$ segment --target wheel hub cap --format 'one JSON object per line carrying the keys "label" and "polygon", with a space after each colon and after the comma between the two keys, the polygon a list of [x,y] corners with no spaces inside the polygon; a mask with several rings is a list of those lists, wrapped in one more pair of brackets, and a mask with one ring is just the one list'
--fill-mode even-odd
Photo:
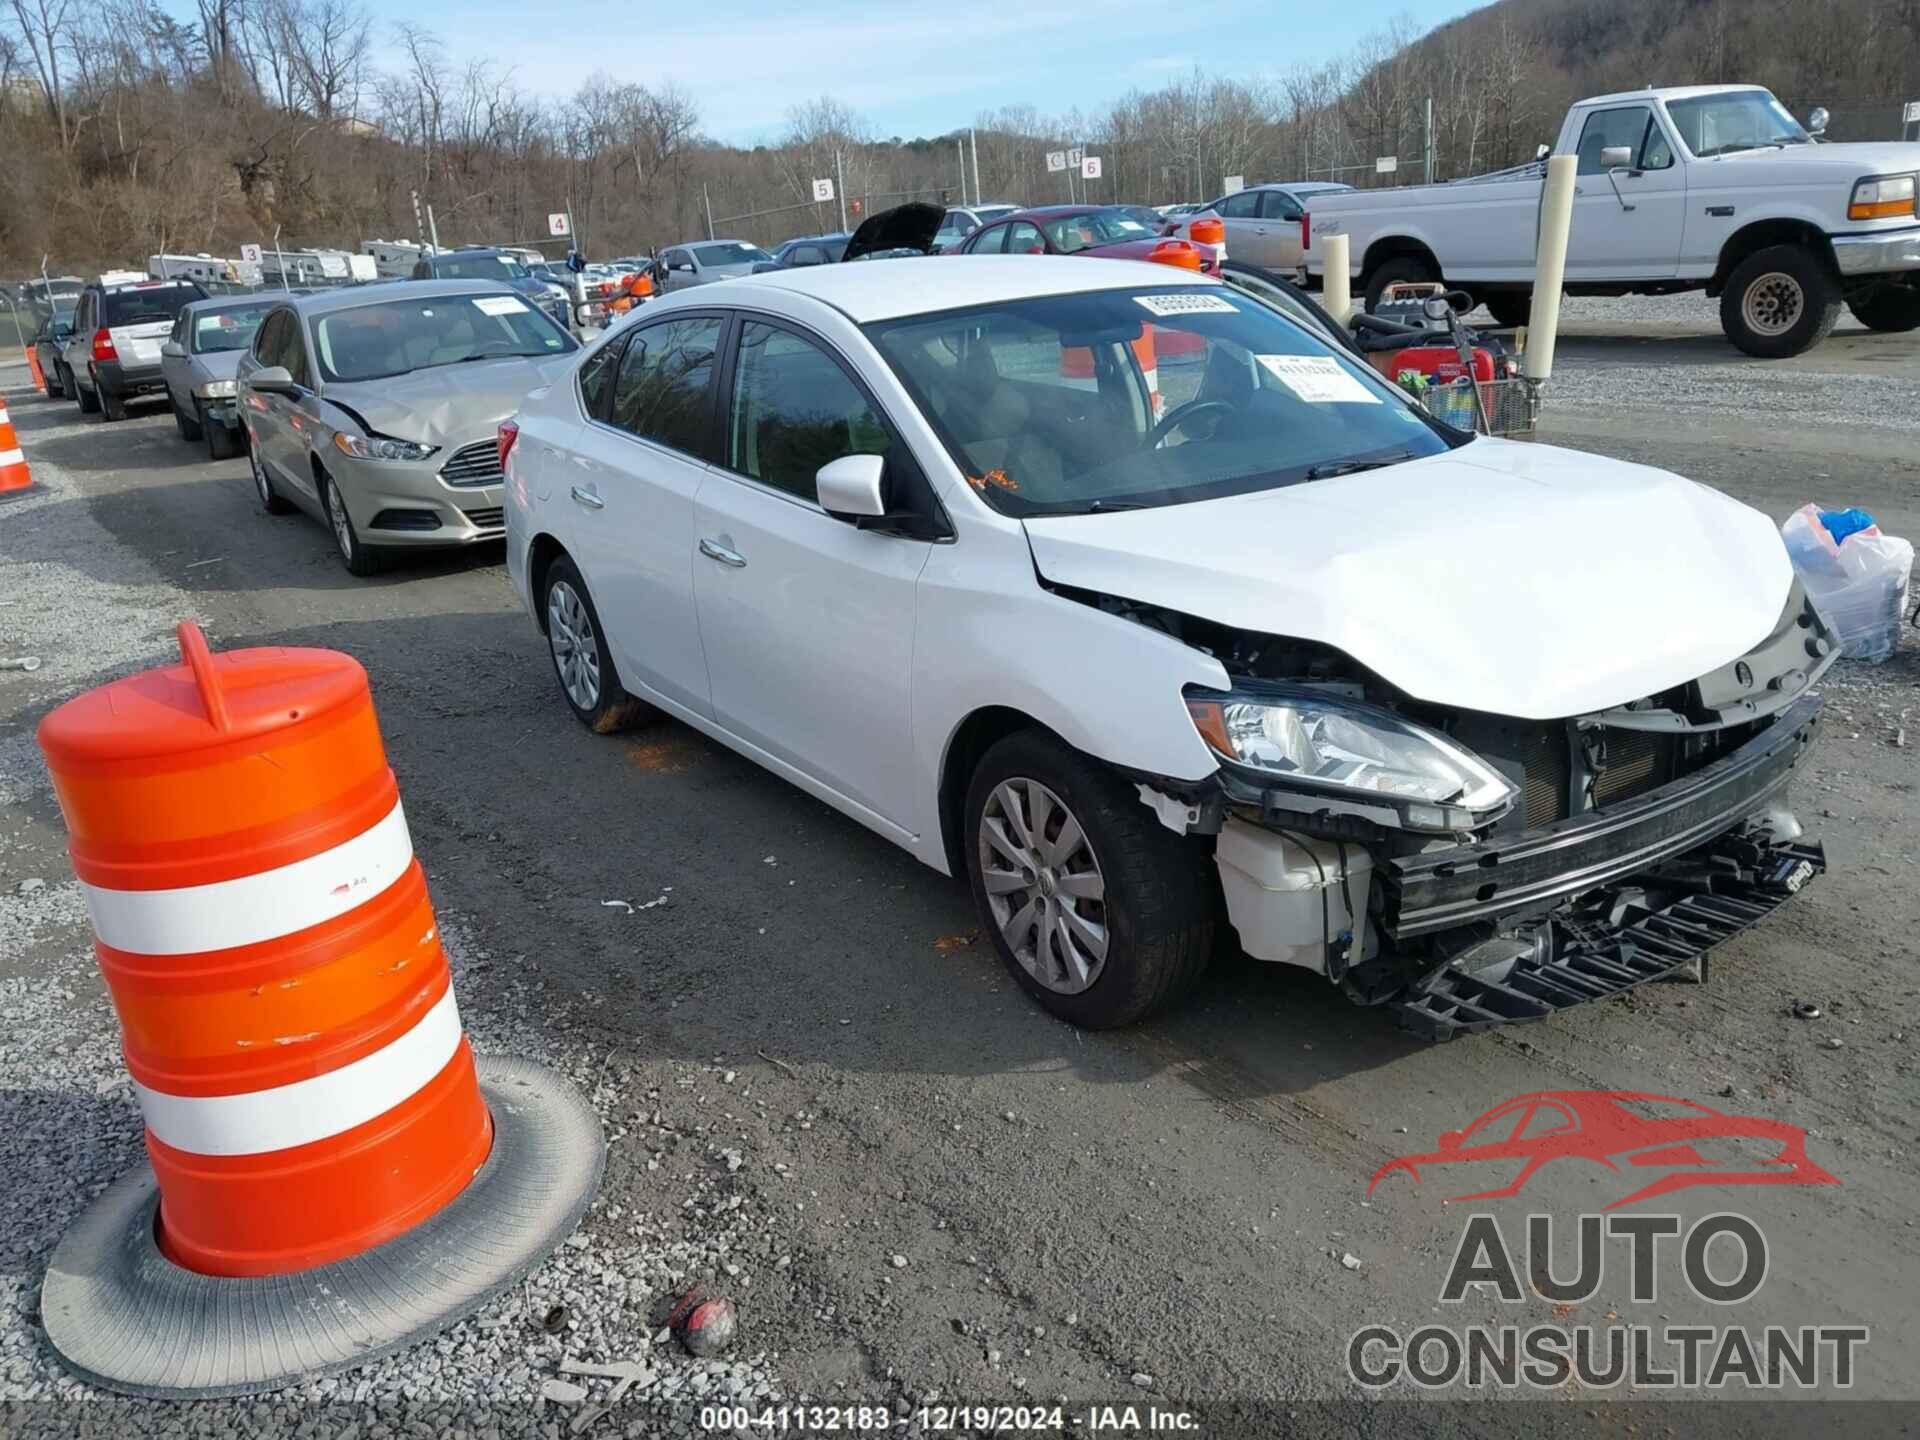
{"label": "wheel hub cap", "polygon": [[1777,271],[1757,277],[1749,286],[1743,299],[1744,318],[1751,329],[1762,334],[1777,335],[1789,330],[1801,317],[1805,303],[1801,285],[1791,276]]}
{"label": "wheel hub cap", "polygon": [[979,824],[979,865],[991,915],[1008,949],[1026,972],[1047,989],[1064,994],[1080,993],[1092,985],[1103,971],[1109,940],[1103,873],[1080,823],[1060,797],[1038,781],[1018,777],[1003,782],[990,794]]}
{"label": "wheel hub cap", "polygon": [[555,583],[549,594],[548,629],[551,650],[560,680],[570,699],[582,711],[592,711],[598,703],[600,683],[597,641],[589,614],[579,596],[566,581]]}

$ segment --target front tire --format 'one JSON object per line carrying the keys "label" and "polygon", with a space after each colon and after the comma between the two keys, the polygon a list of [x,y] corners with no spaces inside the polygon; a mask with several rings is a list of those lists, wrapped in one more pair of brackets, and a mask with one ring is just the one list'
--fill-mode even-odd
{"label": "front tire", "polygon": [[1212,952],[1218,905],[1204,850],[1165,828],[1119,775],[1038,729],[1018,732],[996,743],[982,759],[969,784],[965,805],[965,854],[974,899],[1000,958],[1023,989],[1053,1015],[1083,1028],[1104,1029],[1130,1024],[1172,1004],[1199,978]]}
{"label": "front tire", "polygon": [[210,460],[218,462],[234,458],[240,447],[240,435],[244,433],[217,421],[208,421],[203,418],[201,423],[204,434]]}
{"label": "front tire", "polygon": [[1529,324],[1530,319],[1532,298],[1532,290],[1514,291],[1491,291],[1482,297],[1483,304],[1498,325],[1505,328],[1515,328]]}
{"label": "front tire", "polygon": [[47,388],[46,393],[49,400],[65,398],[66,392],[62,379],[61,368],[57,365],[44,372]]}
{"label": "front tire", "polygon": [[263,509],[270,515],[280,516],[292,513],[293,505],[278,493],[256,449],[250,447],[248,452],[255,490]]}
{"label": "front tire", "polygon": [[561,555],[549,568],[543,580],[541,601],[552,658],[562,693],[578,719],[597,734],[613,734],[647,715],[652,709],[623,689],[595,607],[582,577],[571,559]]}
{"label": "front tire", "polygon": [[361,542],[338,488],[330,476],[322,470],[317,477],[321,492],[322,503],[342,561],[350,574],[364,578],[378,573],[381,567],[379,553]]}
{"label": "front tire", "polygon": [[1920,327],[1920,287],[1885,284],[1847,302],[1848,308],[1856,319],[1870,330],[1885,333],[1905,333]]}
{"label": "front tire", "polygon": [[1723,331],[1737,348],[1758,358],[1788,358],[1810,349],[1831,333],[1843,301],[1839,282],[1823,258],[1801,245],[1776,245],[1757,251],[1734,268],[1719,299]]}
{"label": "front tire", "polygon": [[189,443],[198,442],[203,438],[203,426],[197,401],[194,401],[191,413],[181,408],[176,402],[171,404],[181,438]]}

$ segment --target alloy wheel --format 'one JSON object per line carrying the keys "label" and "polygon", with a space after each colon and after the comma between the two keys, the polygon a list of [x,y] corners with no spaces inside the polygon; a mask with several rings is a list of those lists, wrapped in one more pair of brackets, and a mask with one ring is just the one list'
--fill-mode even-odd
{"label": "alloy wheel", "polygon": [[1786,333],[1800,320],[1806,309],[1805,293],[1799,281],[1784,272],[1774,271],[1757,276],[1748,286],[1742,298],[1743,319],[1754,333],[1772,336]]}
{"label": "alloy wheel", "polygon": [[1034,779],[1016,777],[1003,781],[990,794],[979,824],[979,866],[990,911],[1011,954],[1035,981],[1058,994],[1076,994],[1094,984],[1104,968],[1109,941],[1103,872],[1080,823],[1056,793]]}
{"label": "alloy wheel", "polygon": [[271,506],[274,497],[269,479],[262,463],[256,451],[250,447],[249,452],[250,467],[258,495],[263,506]]}
{"label": "alloy wheel", "polygon": [[598,645],[590,613],[570,583],[562,579],[553,584],[548,594],[548,634],[556,668],[570,700],[582,712],[592,712],[600,700],[601,684]]}
{"label": "alloy wheel", "polygon": [[329,483],[326,487],[327,508],[338,546],[343,557],[350,562],[354,559],[355,542],[350,520],[336,485]]}

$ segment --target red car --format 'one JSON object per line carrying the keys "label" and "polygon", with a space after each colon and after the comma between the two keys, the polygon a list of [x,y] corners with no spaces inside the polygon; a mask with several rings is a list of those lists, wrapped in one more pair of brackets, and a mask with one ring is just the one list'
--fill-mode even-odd
{"label": "red car", "polygon": [[1693,1101],[1639,1092],[1565,1091],[1531,1093],[1503,1102],[1461,1130],[1442,1133],[1436,1152],[1398,1157],[1380,1168],[1369,1183],[1369,1193],[1392,1173],[1405,1173],[1418,1185],[1423,1167],[1477,1163],[1519,1169],[1508,1184],[1451,1197],[1455,1202],[1516,1196],[1540,1168],[1557,1159],[1582,1159],[1616,1172],[1659,1171],[1645,1183],[1602,1208],[1617,1208],[1697,1185],[1761,1184],[1830,1185],[1839,1180],[1806,1157],[1804,1130],[1786,1123],[1754,1116],[1729,1116]]}
{"label": "red car", "polygon": [[[1026,254],[1083,255],[1104,258],[1149,260],[1166,239],[1121,206],[1063,205],[1019,211],[980,228],[945,254]],[[1200,268],[1210,274],[1218,270],[1211,250],[1200,246]]]}

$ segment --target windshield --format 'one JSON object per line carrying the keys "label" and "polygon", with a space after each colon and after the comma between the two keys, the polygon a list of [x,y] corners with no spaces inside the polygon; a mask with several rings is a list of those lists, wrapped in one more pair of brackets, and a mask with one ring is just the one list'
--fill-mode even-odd
{"label": "windshield", "polygon": [[934,426],[967,479],[1000,511],[1023,516],[1175,504],[1296,484],[1343,470],[1442,453],[1450,443],[1396,388],[1261,302],[1220,286],[1103,291],[1043,297],[875,323],[866,330]]}
{"label": "windshield", "polygon": [[516,257],[499,254],[483,254],[471,256],[440,256],[435,258],[431,267],[434,278],[455,278],[485,280],[500,280],[510,278],[525,278],[528,273],[525,265]]}
{"label": "windshield", "polygon": [[1786,108],[1771,93],[1762,90],[1717,93],[1668,102],[1667,111],[1688,150],[1697,158],[1766,146],[1810,144],[1812,139]]}
{"label": "windshield", "polygon": [[1119,210],[1104,210],[1084,213],[1047,222],[1042,227],[1056,251],[1069,254],[1092,247],[1152,238],[1155,232],[1147,225]]}
{"label": "windshield", "polygon": [[771,260],[772,256],[760,248],[741,242],[720,242],[693,246],[692,250],[702,268],[721,266],[742,265]]}
{"label": "windshield", "polygon": [[190,346],[192,353],[211,353],[242,350],[250,347],[253,337],[274,301],[239,309],[194,315]]}
{"label": "windshield", "polygon": [[104,292],[101,306],[102,324],[109,327],[173,320],[186,304],[206,297],[197,285],[189,283],[159,283]]}
{"label": "windshield", "polygon": [[575,348],[574,341],[526,301],[513,295],[479,294],[390,301],[321,315],[314,324],[314,339],[323,378],[335,382],[366,381],[449,364],[516,356],[531,357],[560,353]]}

